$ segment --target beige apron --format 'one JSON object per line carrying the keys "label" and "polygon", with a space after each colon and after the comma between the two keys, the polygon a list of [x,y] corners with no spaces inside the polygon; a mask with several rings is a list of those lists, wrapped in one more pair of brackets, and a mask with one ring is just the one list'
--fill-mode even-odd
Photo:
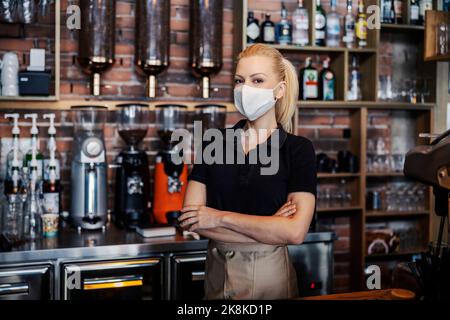
{"label": "beige apron", "polygon": [[213,240],[209,240],[206,263],[205,286],[205,300],[218,299],[255,300],[280,299],[288,299],[298,296],[297,277],[292,263],[290,259],[286,245],[271,245],[259,243],[227,243]]}

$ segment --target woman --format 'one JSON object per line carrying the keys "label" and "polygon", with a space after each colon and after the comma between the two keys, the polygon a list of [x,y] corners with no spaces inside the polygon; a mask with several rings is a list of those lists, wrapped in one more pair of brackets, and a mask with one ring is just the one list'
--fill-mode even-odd
{"label": "woman", "polygon": [[[288,256],[287,244],[301,244],[308,231],[315,208],[316,177],[315,154],[312,144],[307,138],[292,135],[292,119],[294,115],[298,96],[298,83],[296,71],[292,64],[274,48],[257,43],[240,53],[236,69],[234,94],[235,106],[247,118],[238,122],[232,129],[241,132],[239,142],[233,141],[234,153],[244,153],[246,164],[195,164],[189,178],[180,223],[184,229],[196,232],[209,239],[206,263],[205,299],[286,299],[298,296],[296,273]],[[265,166],[260,162],[250,164],[248,159],[258,153],[262,147],[276,146],[278,166],[276,174],[263,175],[260,169]]]}

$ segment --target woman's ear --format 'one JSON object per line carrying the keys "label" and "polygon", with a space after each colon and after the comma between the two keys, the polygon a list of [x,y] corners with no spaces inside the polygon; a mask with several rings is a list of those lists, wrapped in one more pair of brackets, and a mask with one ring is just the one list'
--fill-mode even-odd
{"label": "woman's ear", "polygon": [[286,82],[284,81],[282,81],[275,90],[275,97],[277,100],[282,98],[285,94],[286,88]]}

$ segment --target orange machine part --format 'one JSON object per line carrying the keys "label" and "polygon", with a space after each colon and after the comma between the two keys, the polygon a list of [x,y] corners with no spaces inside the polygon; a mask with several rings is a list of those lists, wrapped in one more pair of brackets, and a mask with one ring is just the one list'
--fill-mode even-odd
{"label": "orange machine part", "polygon": [[153,207],[153,214],[155,219],[157,223],[162,223],[167,224],[166,213],[169,211],[177,211],[182,209],[183,201],[187,183],[187,178],[188,174],[187,165],[184,165],[180,178],[182,185],[181,192],[169,193],[168,188],[168,177],[164,171],[164,162],[157,162],[155,165],[154,194]]}

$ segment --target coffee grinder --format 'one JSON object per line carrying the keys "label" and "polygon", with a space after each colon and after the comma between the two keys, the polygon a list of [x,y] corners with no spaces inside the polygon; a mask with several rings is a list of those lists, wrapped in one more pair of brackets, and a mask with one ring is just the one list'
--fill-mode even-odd
{"label": "coffee grinder", "polygon": [[182,209],[184,195],[187,183],[187,165],[183,162],[178,164],[172,159],[172,155],[180,154],[180,150],[177,146],[178,142],[171,142],[172,133],[177,129],[185,128],[186,123],[187,107],[183,105],[165,104],[155,106],[156,122],[161,143],[161,147],[156,157],[154,183],[153,215],[157,223],[168,224],[167,213],[172,213]]}
{"label": "coffee grinder", "polygon": [[106,107],[100,106],[75,106],[71,108],[73,117],[74,127],[73,157],[71,167],[71,202],[70,221],[79,229],[86,229],[91,230],[104,228],[107,220],[107,171],[106,152],[103,129],[106,118]]}
{"label": "coffee grinder", "polygon": [[135,228],[144,224],[150,222],[150,188],[149,186],[150,178],[148,158],[146,152],[137,148],[139,144],[146,135],[149,121],[149,106],[146,104],[121,104],[116,106],[119,109],[116,111],[119,135],[124,140],[128,147],[119,154],[117,161],[115,188],[115,205],[114,220],[117,225],[121,227]]}

